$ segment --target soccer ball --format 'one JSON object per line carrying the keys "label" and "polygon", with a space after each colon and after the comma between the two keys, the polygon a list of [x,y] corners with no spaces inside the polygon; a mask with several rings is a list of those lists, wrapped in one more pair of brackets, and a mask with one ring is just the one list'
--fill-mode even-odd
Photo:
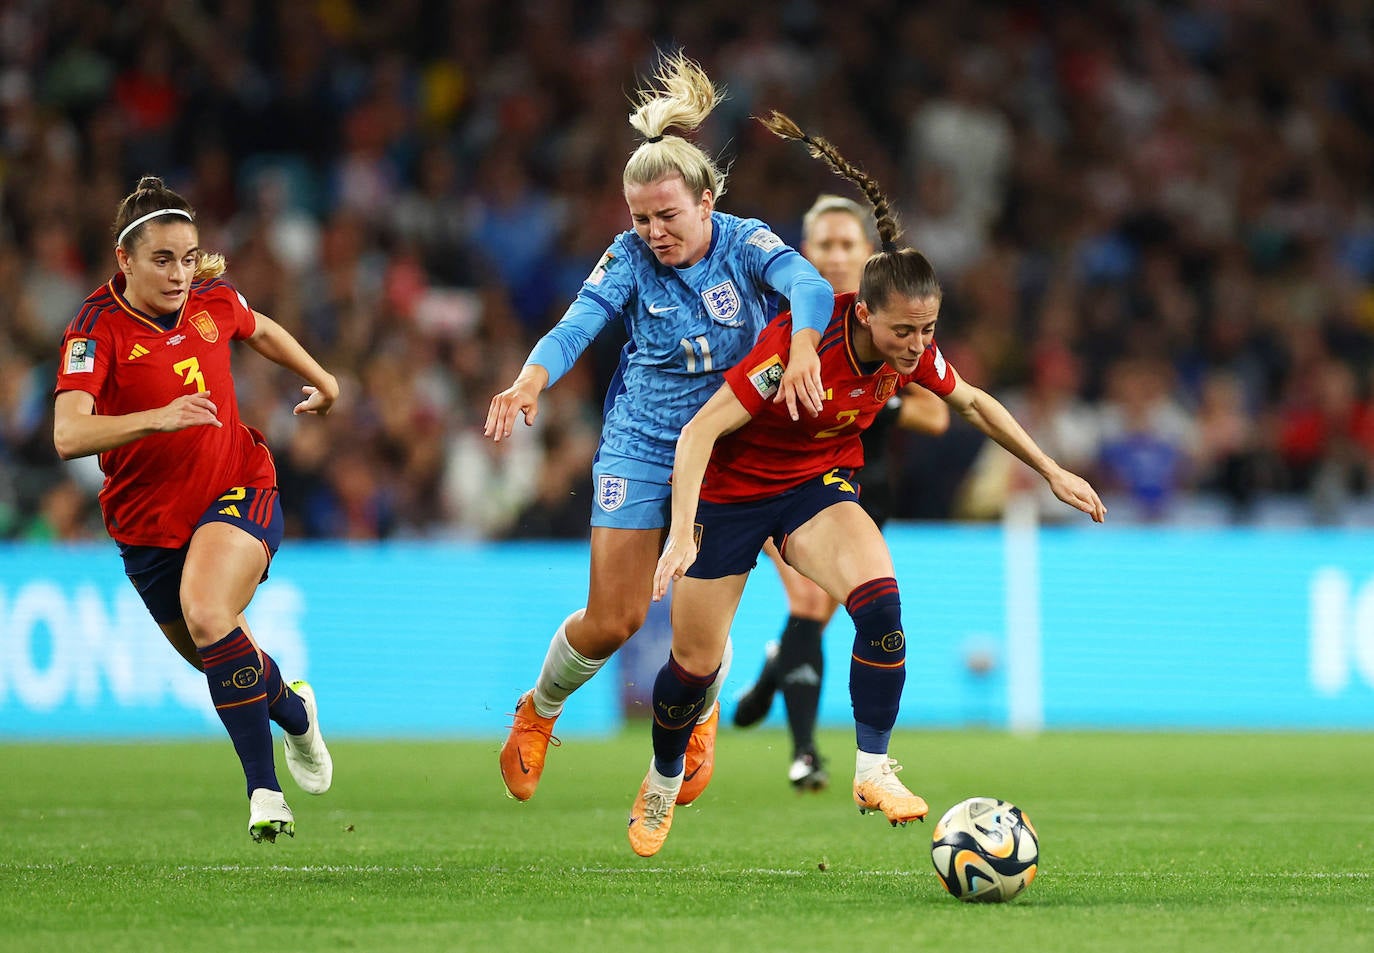
{"label": "soccer ball", "polygon": [[1009,900],[1021,893],[1036,876],[1038,859],[1038,837],[1030,821],[1019,808],[1003,800],[987,797],[973,797],[955,805],[943,815],[933,830],[932,859],[937,875],[950,894],[963,901],[998,902]]}

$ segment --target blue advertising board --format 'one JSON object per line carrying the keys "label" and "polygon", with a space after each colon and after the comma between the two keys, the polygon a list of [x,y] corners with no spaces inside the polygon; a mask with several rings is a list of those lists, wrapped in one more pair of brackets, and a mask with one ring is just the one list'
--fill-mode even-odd
{"label": "blue advertising board", "polygon": [[[887,532],[902,589],[908,672],[900,724],[914,726],[978,725],[1019,728],[1374,729],[1374,539],[1354,531],[1182,530],[896,525]],[[247,613],[253,633],[289,676],[313,680],[333,736],[501,737],[518,694],[532,684],[555,626],[586,601],[587,544],[305,544],[288,541]],[[71,547],[0,546],[0,738],[135,738],[218,734],[202,678],[167,647],[126,578],[112,544]],[[605,734],[636,713],[668,646],[667,611],[661,604],[628,649],[578,693],[559,720],[560,734]],[[783,591],[766,561],[751,579],[733,629],[735,663],[722,696],[726,706],[751,682],[787,615]],[[847,682],[852,630],[842,610],[826,630],[821,723],[850,724]],[[782,724],[780,702],[769,719]]]}

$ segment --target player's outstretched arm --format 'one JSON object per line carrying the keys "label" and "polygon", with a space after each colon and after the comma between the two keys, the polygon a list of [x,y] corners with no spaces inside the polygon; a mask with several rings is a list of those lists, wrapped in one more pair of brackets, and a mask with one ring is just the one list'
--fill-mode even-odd
{"label": "player's outstretched arm", "polygon": [[948,430],[950,419],[949,407],[938,395],[918,385],[912,384],[903,389],[899,396],[900,404],[896,425],[902,429],[933,436],[941,435]]}
{"label": "player's outstretched arm", "polygon": [[956,373],[956,386],[944,400],[972,424],[1040,474],[1047,482],[1059,500],[1084,512],[1097,522],[1105,521],[1106,509],[1096,492],[1086,480],[1062,468],[1042,450],[1000,402],[984,391],[958,378]]}
{"label": "player's outstretched arm", "polygon": [[339,385],[335,377],[323,368],[287,330],[267,316],[255,311],[256,329],[247,340],[249,345],[262,356],[291,371],[309,383],[301,388],[306,397],[294,407],[294,414],[327,414],[339,396]]}
{"label": "player's outstretched arm", "polygon": [[696,559],[695,520],[702,482],[714,447],[720,437],[741,427],[752,418],[728,384],[723,384],[683,428],[677,441],[672,479],[671,525],[655,574],[653,594],[654,601],[662,600],[672,580],[680,578]]}
{"label": "player's outstretched arm", "polygon": [[55,401],[54,414],[54,445],[61,459],[68,460],[108,451],[154,433],[176,431],[195,426],[222,426],[209,391],[179,396],[166,406],[124,415],[112,416],[94,414],[95,398],[85,391],[73,390],[59,393]]}
{"label": "player's outstretched arm", "polygon": [[539,395],[548,384],[550,375],[547,369],[538,364],[527,363],[511,386],[495,395],[492,399],[484,428],[484,435],[498,442],[511,435],[517,415],[523,415],[526,426],[532,426],[537,416]]}

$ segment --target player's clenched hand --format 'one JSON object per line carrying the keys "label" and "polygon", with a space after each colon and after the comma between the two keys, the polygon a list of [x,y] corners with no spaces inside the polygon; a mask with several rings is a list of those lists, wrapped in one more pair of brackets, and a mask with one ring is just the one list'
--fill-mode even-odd
{"label": "player's clenched hand", "polygon": [[524,367],[512,385],[492,398],[483,433],[497,442],[511,435],[517,414],[523,415],[526,425],[532,426],[538,414],[538,396],[548,382],[548,371],[541,366],[530,363]]}
{"label": "player's clenched hand", "polygon": [[653,591],[653,601],[660,601],[666,593],[672,581],[681,578],[695,561],[697,554],[695,542],[690,534],[684,539],[670,534],[656,568]]}
{"label": "player's clenched hand", "polygon": [[156,430],[163,432],[174,432],[196,426],[211,425],[218,427],[224,426],[217,418],[217,406],[211,401],[209,390],[201,393],[181,395],[162,408],[156,422]]}
{"label": "player's clenched hand", "polygon": [[793,334],[788,361],[774,401],[785,401],[791,420],[799,420],[798,404],[802,406],[814,417],[820,415],[824,396],[820,368],[820,360],[815,347],[818,336],[815,331],[803,330]]}

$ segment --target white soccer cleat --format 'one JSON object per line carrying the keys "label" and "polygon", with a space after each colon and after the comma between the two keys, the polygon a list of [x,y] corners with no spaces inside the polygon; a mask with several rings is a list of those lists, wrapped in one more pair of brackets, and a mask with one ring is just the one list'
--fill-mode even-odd
{"label": "white soccer cleat", "polygon": [[829,776],[820,757],[814,750],[798,752],[788,772],[789,783],[799,792],[821,791],[828,785]]}
{"label": "white soccer cleat", "polygon": [[256,842],[266,841],[274,843],[279,833],[294,837],[294,820],[293,815],[281,792],[263,788],[253,789],[250,799],[250,818],[249,833]]}
{"label": "white soccer cleat", "polygon": [[300,736],[285,732],[285,760],[293,779],[304,792],[315,795],[324,794],[332,785],[332,760],[321,734],[318,723],[318,707],[312,687],[302,679],[290,683],[290,689],[300,696],[307,712],[308,724],[306,732]]}

